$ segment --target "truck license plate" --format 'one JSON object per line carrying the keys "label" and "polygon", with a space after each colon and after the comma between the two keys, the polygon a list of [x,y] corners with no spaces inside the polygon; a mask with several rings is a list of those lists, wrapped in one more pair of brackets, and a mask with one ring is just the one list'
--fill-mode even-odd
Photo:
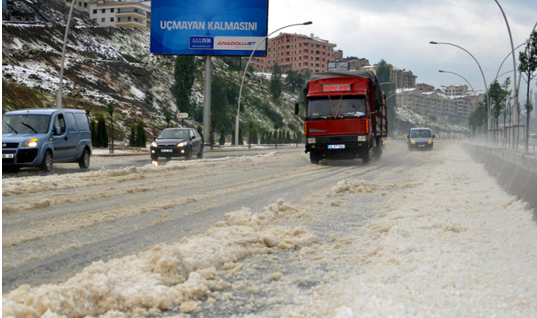
{"label": "truck license plate", "polygon": [[7,158],[11,159],[14,158],[14,154],[2,154],[2,158]]}
{"label": "truck license plate", "polygon": [[328,145],[328,149],[345,149],[345,145],[343,144],[339,145]]}
{"label": "truck license plate", "polygon": [[170,153],[174,151],[171,149],[161,149],[161,152],[166,153]]}

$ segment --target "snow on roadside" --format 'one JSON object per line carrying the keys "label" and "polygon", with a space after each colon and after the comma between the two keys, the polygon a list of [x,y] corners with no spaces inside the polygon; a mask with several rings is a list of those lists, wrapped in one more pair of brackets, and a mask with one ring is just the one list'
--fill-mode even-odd
{"label": "snow on roadside", "polygon": [[108,312],[116,317],[124,317],[159,313],[163,309],[175,309],[184,312],[195,312],[199,310],[200,299],[205,299],[210,296],[217,298],[230,297],[225,293],[217,292],[230,285],[217,277],[217,268],[232,269],[237,266],[235,262],[251,254],[268,254],[275,248],[285,249],[298,248],[317,242],[319,238],[300,227],[292,229],[270,226],[270,220],[278,217],[278,214],[296,211],[293,207],[280,201],[256,214],[246,209],[226,214],[225,220],[219,222],[204,234],[189,238],[183,238],[180,242],[170,245],[161,244],[137,255],[112,260],[106,263],[97,261],[66,282],[58,285],[44,285],[34,288],[24,285],[3,296],[3,317],[59,317],[63,316],[77,317],[101,315]]}

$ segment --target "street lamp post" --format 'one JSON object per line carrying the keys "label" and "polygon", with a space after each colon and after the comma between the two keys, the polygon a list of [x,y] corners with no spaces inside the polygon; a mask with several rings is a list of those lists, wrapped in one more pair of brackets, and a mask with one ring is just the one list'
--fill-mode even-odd
{"label": "street lamp post", "polygon": [[[515,107],[513,108],[517,109],[518,103],[518,91],[516,73],[517,68],[516,65],[515,49],[514,47],[513,40],[509,24],[507,18],[503,9],[497,0],[495,0],[495,1],[500,9],[504,18],[507,27],[510,40],[513,65],[513,76],[515,95]],[[511,138],[513,139],[513,148],[514,150],[516,144],[515,142],[515,138]],[[517,117],[518,115],[518,109],[517,111]],[[514,134],[514,129],[513,131],[513,136]]]}
{"label": "street lamp post", "polygon": [[449,45],[456,47],[464,51],[470,55],[474,60],[477,64],[479,68],[484,81],[486,97],[487,109],[488,109],[487,114],[487,130],[491,130],[491,121],[490,117],[491,115],[490,102],[489,98],[487,82],[481,66],[475,57],[467,50],[457,45],[451,43],[430,41],[430,44],[434,44],[434,45],[438,44],[442,44]]}
{"label": "street lamp post", "polygon": [[72,15],[73,9],[75,5],[74,0],[72,3],[71,1],[71,6],[68,17],[64,39],[62,51],[60,71],[60,77],[59,86],[58,90],[56,94],[56,106],[58,109],[62,108],[62,97],[63,83],[64,65],[65,55],[66,45],[68,37],[68,33],[71,19]]}
{"label": "street lamp post", "polygon": [[260,41],[259,42],[255,47],[252,52],[246,64],[241,83],[239,92],[238,105],[235,127],[235,145],[238,145],[239,127],[240,104],[241,104],[242,89],[246,73],[248,69],[248,66],[255,52],[260,45],[262,43],[271,35],[285,28],[287,28],[293,26],[306,25],[310,25],[313,23],[310,21],[302,23],[288,25],[280,28],[276,30],[269,34]]}

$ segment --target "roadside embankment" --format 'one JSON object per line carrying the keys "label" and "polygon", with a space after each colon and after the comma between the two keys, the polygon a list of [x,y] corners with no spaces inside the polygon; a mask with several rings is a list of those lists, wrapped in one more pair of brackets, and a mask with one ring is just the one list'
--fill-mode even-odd
{"label": "roadside embankment", "polygon": [[528,155],[511,151],[507,149],[501,149],[480,145],[464,144],[464,148],[471,156],[476,161],[483,164],[487,172],[496,179],[499,185],[507,192],[528,203],[529,207],[533,210],[535,220],[537,221],[537,156]]}

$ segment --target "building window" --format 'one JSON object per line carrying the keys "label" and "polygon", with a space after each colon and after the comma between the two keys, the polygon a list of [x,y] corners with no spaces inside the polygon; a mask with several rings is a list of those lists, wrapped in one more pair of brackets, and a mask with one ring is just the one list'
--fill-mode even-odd
{"label": "building window", "polygon": [[79,6],[82,6],[82,2],[79,1]]}
{"label": "building window", "polygon": [[84,3],[84,8],[87,8],[87,3]]}
{"label": "building window", "polygon": [[111,17],[110,20],[110,22],[114,22],[114,17]]}
{"label": "building window", "polygon": [[117,22],[120,22],[120,19],[122,18],[118,17]]}
{"label": "building window", "polygon": [[110,11],[112,14],[114,12],[114,8],[111,8]]}
{"label": "building window", "polygon": [[103,19],[100,21],[104,23],[105,22],[105,18],[101,18]]}
{"label": "building window", "polygon": [[120,8],[118,8],[117,13],[120,13]]}
{"label": "building window", "polygon": [[105,9],[102,9],[102,13],[105,13]]}
{"label": "building window", "polygon": [[93,14],[97,14],[97,10],[93,10]]}

